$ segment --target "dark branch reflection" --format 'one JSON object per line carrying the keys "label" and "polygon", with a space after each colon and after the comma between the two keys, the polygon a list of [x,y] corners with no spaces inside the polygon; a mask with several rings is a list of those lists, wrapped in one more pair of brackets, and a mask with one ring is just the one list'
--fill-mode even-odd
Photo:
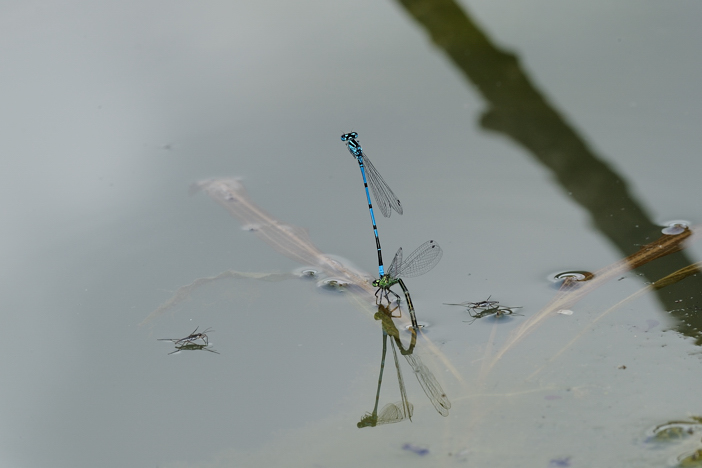
{"label": "dark branch reflection", "polygon": [[[630,191],[626,179],[600,158],[554,108],[532,82],[522,68],[516,55],[501,49],[492,43],[489,37],[475,24],[464,10],[452,0],[396,0],[429,35],[436,46],[441,49],[484,98],[489,107],[481,117],[482,128],[501,133],[526,150],[539,162],[551,171],[565,193],[590,213],[593,223],[616,247],[624,257],[631,255],[641,246],[659,237],[661,228],[651,220],[646,210]],[[702,304],[695,302],[702,287],[702,275],[697,275],[656,292],[663,307],[679,320],[684,317],[687,322],[679,322],[677,328],[681,333],[697,338],[700,345],[700,334],[696,329],[702,329],[702,319],[696,313],[689,317],[687,312],[700,308]],[[637,269],[650,283],[693,263],[681,251]]]}

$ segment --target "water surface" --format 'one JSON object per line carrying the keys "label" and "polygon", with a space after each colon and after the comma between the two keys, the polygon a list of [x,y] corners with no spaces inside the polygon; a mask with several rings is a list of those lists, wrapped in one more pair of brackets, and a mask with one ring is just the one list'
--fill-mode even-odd
{"label": "water surface", "polygon": [[[617,275],[568,304],[569,315],[552,312],[516,342],[513,338],[559,294],[549,275],[572,271],[600,272],[655,241],[676,220],[699,226],[700,175],[699,30],[702,8],[697,3],[601,2],[573,5],[543,1],[397,1],[391,2],[237,2],[233,4],[145,1],[108,6],[79,1],[11,3],[3,7],[3,184],[5,204],[2,315],[8,353],[3,361],[1,465],[26,467],[159,466],[163,467],[423,465],[518,466],[666,466],[699,448],[700,382],[700,278],[683,269],[700,261],[700,246],[694,234],[681,250]],[[452,405],[447,418],[437,414],[405,359],[399,358],[413,420],[358,429],[357,423],[374,406],[382,345],[382,329],[366,289],[317,288],[323,277],[300,277],[293,272],[309,266],[282,254],[205,194],[187,195],[190,184],[211,178],[239,177],[253,202],[278,221],[299,228],[313,247],[361,275],[376,272],[375,249],[358,168],[338,136],[356,130],[366,151],[402,202],[404,215],[377,219],[387,263],[400,245],[408,252],[432,238],[445,250],[440,264],[427,275],[407,280],[423,331],[416,351],[443,388]],[[490,298],[519,308],[521,316],[485,317],[470,324],[468,311],[442,304]],[[155,339],[188,335],[195,327],[215,329],[208,337],[218,354],[192,350],[170,355],[172,345]],[[401,400],[393,361],[388,359],[379,406]],[[682,420],[694,434],[660,442],[651,431]],[[183,299],[140,326],[183,286],[224,273],[218,280],[199,282]],[[395,321],[406,344],[405,314]]]}

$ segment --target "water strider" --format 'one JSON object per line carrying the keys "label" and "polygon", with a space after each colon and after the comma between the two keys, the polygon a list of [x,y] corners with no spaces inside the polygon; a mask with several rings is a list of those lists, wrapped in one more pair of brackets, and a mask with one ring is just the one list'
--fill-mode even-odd
{"label": "water strider", "polygon": [[444,305],[462,306],[466,308],[470,311],[477,311],[481,309],[488,309],[493,308],[499,305],[499,301],[490,301],[491,295],[484,301],[473,302],[451,303],[444,303]]}
{"label": "water strider", "polygon": [[471,323],[480,318],[491,316],[498,318],[507,315],[522,315],[520,314],[516,314],[513,309],[518,309],[522,306],[513,307],[507,306],[500,306],[498,301],[494,300],[490,300],[491,296],[489,296],[486,300],[482,301],[474,302],[450,303],[444,303],[444,305],[460,306],[466,308],[473,320],[463,322]]}
{"label": "water strider", "polygon": [[359,165],[362,175],[375,237],[378,257],[379,268],[379,276],[384,276],[384,269],[378,232],[368,186],[370,185],[375,200],[381,212],[385,217],[390,217],[393,208],[398,214],[403,214],[403,209],[399,200],[365,154],[358,140],[358,135],[355,131],[341,135],[341,140],[345,142],[349,151],[356,159]]}
{"label": "water strider", "polygon": [[200,339],[206,347],[209,343],[207,333],[214,331],[210,328],[209,328],[199,333],[197,331],[199,327],[197,327],[191,334],[186,337],[178,339],[158,339],[158,341],[170,341],[174,343],[176,347],[181,346],[187,344],[193,344]]}

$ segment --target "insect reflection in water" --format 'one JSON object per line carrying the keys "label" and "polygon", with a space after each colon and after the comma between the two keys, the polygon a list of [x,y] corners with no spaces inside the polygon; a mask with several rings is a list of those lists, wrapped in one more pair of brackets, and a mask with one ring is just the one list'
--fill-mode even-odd
{"label": "insect reflection in water", "polygon": [[[373,411],[363,416],[356,426],[360,428],[399,422],[406,419],[411,420],[414,407],[407,399],[405,386],[397,355],[396,346],[400,349],[400,353],[406,358],[425,393],[437,411],[443,416],[447,416],[451,405],[445,393],[432,373],[414,353],[417,335],[417,331],[414,327],[410,327],[411,338],[409,346],[405,348],[400,339],[400,334],[392,319],[395,309],[391,310],[384,305],[380,305],[374,317],[382,322],[383,334],[383,343],[380,372]],[[394,360],[400,389],[401,401],[387,404],[378,412],[379,400],[386,355],[388,336],[392,347]]]}
{"label": "insect reflection in water", "polygon": [[495,307],[488,309],[477,311],[469,311],[469,313],[473,319],[469,321],[463,321],[468,323],[472,323],[479,318],[491,316],[498,318],[508,315],[523,315],[515,313],[513,309],[522,308],[520,307],[505,307]]}
{"label": "insect reflection in water", "polygon": [[217,354],[221,354],[217,351],[209,348],[209,344],[204,344],[189,343],[181,345],[176,345],[176,349],[170,353],[168,353],[169,355],[177,353],[181,351],[189,351],[202,350]]}

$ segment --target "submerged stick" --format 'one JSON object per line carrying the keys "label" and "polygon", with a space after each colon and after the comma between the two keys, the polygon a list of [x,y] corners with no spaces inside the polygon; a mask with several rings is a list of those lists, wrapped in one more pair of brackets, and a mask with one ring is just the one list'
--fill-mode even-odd
{"label": "submerged stick", "polygon": [[168,310],[189,298],[192,291],[202,286],[222,279],[233,278],[243,278],[256,279],[266,281],[281,281],[295,277],[295,275],[282,273],[251,273],[229,270],[214,276],[210,277],[199,278],[187,285],[180,287],[171,298],[162,304],[142,321],[139,326],[145,325],[153,320]]}
{"label": "submerged stick", "polygon": [[573,278],[567,278],[554,299],[539,312],[531,317],[519,328],[515,331],[505,345],[494,357],[491,363],[490,368],[506,353],[547,318],[559,310],[569,308],[588,294],[615,277],[662,257],[678,251],[682,249],[682,242],[689,238],[693,233],[691,229],[686,227],[683,231],[675,235],[664,234],[657,240],[644,246],[637,252],[596,272],[593,279],[581,283]]}
{"label": "submerged stick", "polygon": [[292,225],[281,222],[255,204],[249,197],[243,184],[235,178],[208,179],[191,185],[191,193],[203,191],[222,206],[233,216],[241,221],[245,225],[258,237],[280,253],[294,261],[306,265],[318,267],[328,276],[339,277],[369,293],[374,292],[369,280],[369,276],[357,270],[343,264],[323,253],[313,244],[306,230]]}

